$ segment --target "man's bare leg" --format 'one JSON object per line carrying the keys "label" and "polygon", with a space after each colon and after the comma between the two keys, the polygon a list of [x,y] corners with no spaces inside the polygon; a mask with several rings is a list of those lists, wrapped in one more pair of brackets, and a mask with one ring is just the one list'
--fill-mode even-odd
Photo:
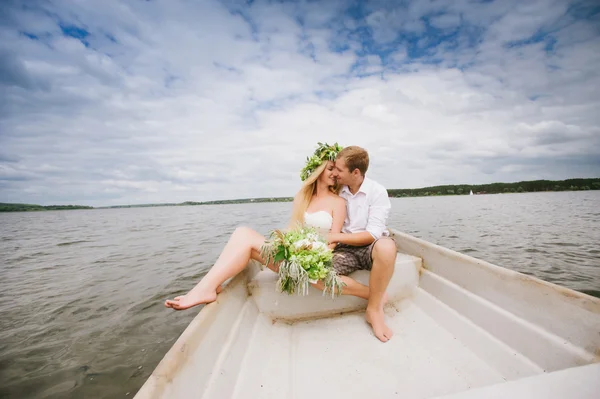
{"label": "man's bare leg", "polygon": [[[265,264],[260,257],[260,249],[264,242],[265,238],[257,232],[247,227],[238,227],[233,233],[218,259],[214,265],[210,270],[194,288],[185,295],[165,302],[165,306],[178,310],[186,309],[201,304],[205,304],[215,301],[221,286],[226,280],[236,275],[244,269],[251,258]],[[274,268],[270,264],[269,268]]]}
{"label": "man's bare leg", "polygon": [[[342,282],[346,284],[342,289],[341,295],[352,295],[363,299],[368,300],[370,295],[370,290],[368,286],[366,286],[347,276],[339,276]],[[324,284],[320,279],[317,283],[311,285],[316,288],[322,291],[326,288]],[[388,299],[387,293],[384,293],[383,301],[384,305],[387,303]]]}
{"label": "man's bare leg", "polygon": [[385,324],[384,315],[384,295],[394,271],[394,267],[397,251],[396,246],[394,241],[387,238],[376,241],[372,254],[373,262],[369,284],[370,292],[365,316],[367,321],[372,326],[375,336],[383,342],[387,342],[393,336],[393,331]]}

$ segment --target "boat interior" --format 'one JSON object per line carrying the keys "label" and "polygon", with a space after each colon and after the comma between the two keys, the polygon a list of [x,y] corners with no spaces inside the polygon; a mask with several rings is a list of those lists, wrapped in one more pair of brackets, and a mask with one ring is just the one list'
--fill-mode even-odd
{"label": "boat interior", "polygon": [[[216,301],[204,307],[180,337],[136,396],[140,398],[375,398],[496,397],[596,397],[600,389],[600,300],[574,291],[461,254],[391,229],[398,249],[394,273],[388,289],[389,301],[385,308],[386,321],[395,334],[387,343],[379,342],[364,318],[365,300],[348,296],[332,298],[311,287],[307,297],[277,293],[276,285],[277,275],[253,262],[239,275],[228,282]],[[356,271],[350,276],[368,285],[369,271]]]}

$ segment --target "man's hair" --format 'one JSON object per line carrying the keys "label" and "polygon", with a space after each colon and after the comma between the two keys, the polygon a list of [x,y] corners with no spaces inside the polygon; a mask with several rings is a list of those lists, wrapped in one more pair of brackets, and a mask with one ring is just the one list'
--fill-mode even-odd
{"label": "man's hair", "polygon": [[342,149],[338,154],[337,158],[343,158],[350,172],[354,172],[354,169],[359,169],[360,173],[364,177],[366,173],[369,166],[369,157],[368,152],[364,149],[358,146],[349,146]]}

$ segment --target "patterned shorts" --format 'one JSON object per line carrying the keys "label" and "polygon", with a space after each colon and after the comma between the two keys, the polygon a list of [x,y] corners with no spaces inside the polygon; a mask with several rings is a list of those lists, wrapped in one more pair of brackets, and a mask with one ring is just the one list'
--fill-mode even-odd
{"label": "patterned shorts", "polygon": [[333,266],[338,275],[347,275],[357,270],[371,270],[372,266],[372,256],[371,256],[373,248],[377,240],[366,246],[353,246],[341,243],[336,246],[333,252]]}

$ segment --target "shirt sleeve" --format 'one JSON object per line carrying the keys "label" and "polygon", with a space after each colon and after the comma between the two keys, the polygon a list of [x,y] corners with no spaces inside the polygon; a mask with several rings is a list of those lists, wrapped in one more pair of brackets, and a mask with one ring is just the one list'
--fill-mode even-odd
{"label": "shirt sleeve", "polygon": [[369,201],[369,213],[366,230],[377,240],[383,235],[386,229],[387,218],[388,218],[391,207],[391,205],[387,191],[388,190],[382,189],[375,192],[371,201]]}

